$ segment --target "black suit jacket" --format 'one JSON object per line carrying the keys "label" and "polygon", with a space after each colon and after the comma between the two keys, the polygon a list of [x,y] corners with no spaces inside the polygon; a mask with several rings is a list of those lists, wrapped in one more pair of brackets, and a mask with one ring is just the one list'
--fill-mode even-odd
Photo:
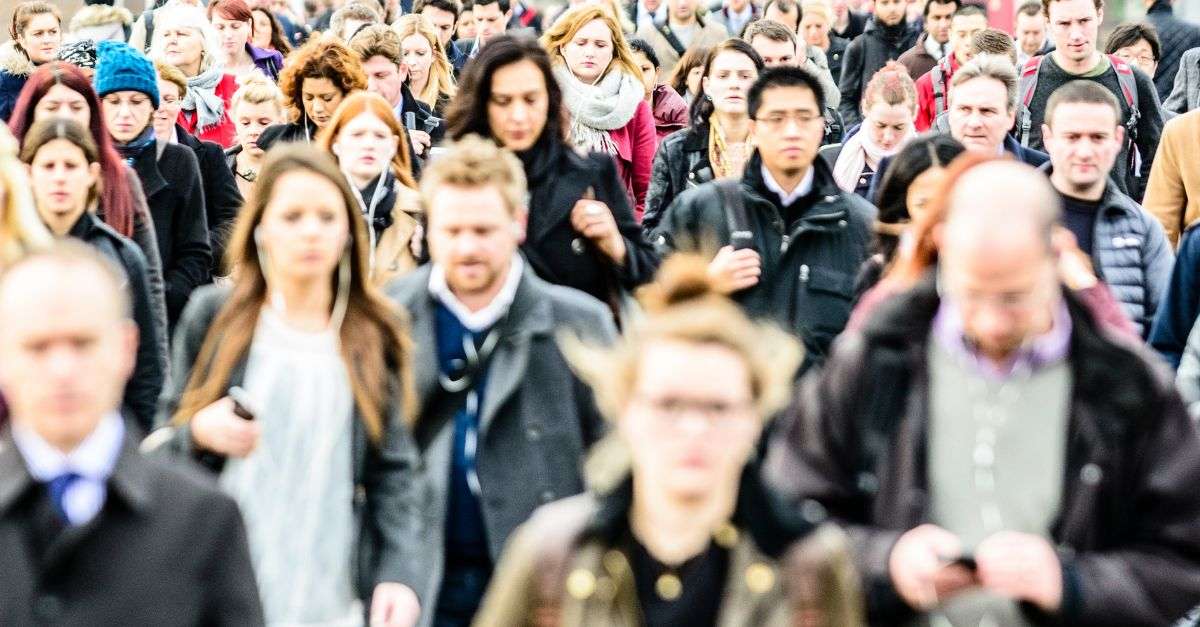
{"label": "black suit jacket", "polygon": [[67,528],[51,537],[42,532],[45,548],[36,551],[38,531],[46,529],[46,489],[30,477],[24,460],[7,431],[0,439],[0,579],[0,624],[10,627],[44,624],[60,627],[119,625],[192,626],[262,626],[262,609],[248,551],[246,533],[235,502],[190,469],[145,458],[137,450],[134,440],[127,438],[110,481],[105,505],[93,520],[85,525]]}

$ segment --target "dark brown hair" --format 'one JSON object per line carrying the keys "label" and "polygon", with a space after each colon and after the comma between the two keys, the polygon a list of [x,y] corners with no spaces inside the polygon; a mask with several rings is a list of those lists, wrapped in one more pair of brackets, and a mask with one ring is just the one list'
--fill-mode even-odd
{"label": "dark brown hair", "polygon": [[1154,25],[1144,22],[1120,24],[1111,32],[1106,42],[1105,49],[1106,54],[1114,54],[1118,49],[1135,45],[1142,40],[1146,40],[1156,63],[1161,59],[1161,43]]}
{"label": "dark brown hair", "polygon": [[[340,346],[356,408],[373,443],[381,443],[391,416],[385,415],[389,395],[399,395],[406,420],[412,420],[414,406],[410,367],[411,347],[402,313],[391,304],[369,280],[368,264],[369,242],[354,194],[330,155],[308,144],[298,143],[275,146],[268,154],[255,187],[239,215],[226,252],[227,262],[236,276],[230,296],[211,323],[197,357],[174,419],[177,424],[186,423],[201,409],[225,396],[232,370],[247,357],[259,316],[268,298],[267,281],[259,261],[259,250],[253,235],[283,175],[301,170],[325,179],[339,189],[350,226],[351,279],[346,314],[338,332]],[[329,277],[336,295],[338,279],[336,270]]]}
{"label": "dark brown hair", "polygon": [[[99,150],[89,131],[75,121],[54,117],[36,122],[26,133],[22,142],[19,159],[26,164],[31,164],[39,151],[48,143],[61,139],[69,142],[80,149],[89,164],[99,163]],[[88,206],[99,197],[99,189],[102,185],[103,178],[98,178],[96,183],[89,191],[87,200]]]}
{"label": "dark brown hair", "polygon": [[[1048,18],[1051,4],[1060,0],[1041,0],[1043,12]],[[1098,13],[1102,11],[1104,7],[1104,0],[1093,0],[1093,3]]]}

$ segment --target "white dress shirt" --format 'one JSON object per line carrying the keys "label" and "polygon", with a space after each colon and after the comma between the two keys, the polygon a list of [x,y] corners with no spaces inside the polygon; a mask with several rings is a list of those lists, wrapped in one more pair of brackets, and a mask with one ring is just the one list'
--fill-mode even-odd
{"label": "white dress shirt", "polygon": [[38,482],[47,483],[66,473],[75,473],[81,478],[69,485],[63,495],[63,508],[70,524],[76,526],[88,523],[99,513],[106,499],[107,484],[120,455],[125,434],[125,426],[120,414],[113,412],[103,417],[94,430],[69,453],[65,454],[47,442],[31,428],[18,424],[13,425],[14,442],[21,454],[32,477]]}
{"label": "white dress shirt", "polygon": [[474,313],[456,297],[446,282],[444,267],[436,263],[430,269],[429,292],[450,311],[466,328],[475,333],[479,333],[490,328],[507,313],[515,297],[524,268],[524,262],[519,254],[514,254],[504,284],[501,289],[489,304]]}
{"label": "white dress shirt", "polygon": [[814,185],[814,168],[810,165],[804,177],[792,192],[785,192],[782,187],[773,177],[766,166],[762,164],[761,171],[766,187],[778,196],[781,202],[781,206],[786,207],[790,205],[800,198],[811,192]]}

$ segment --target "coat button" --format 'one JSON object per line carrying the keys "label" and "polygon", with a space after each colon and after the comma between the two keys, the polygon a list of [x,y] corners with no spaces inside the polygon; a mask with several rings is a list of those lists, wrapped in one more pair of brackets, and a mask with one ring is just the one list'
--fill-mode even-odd
{"label": "coat button", "polygon": [[61,615],[63,610],[63,604],[60,598],[50,594],[38,596],[34,601],[33,610],[36,617],[40,620],[47,622],[57,622]]}
{"label": "coat button", "polygon": [[547,490],[541,493],[540,498],[543,503],[548,503],[556,499],[554,492]]}
{"label": "coat button", "polygon": [[362,484],[356,484],[354,492],[354,499],[356,503],[361,504],[365,503],[367,496],[365,486]]}
{"label": "coat button", "polygon": [[745,575],[745,580],[747,588],[753,593],[761,595],[770,591],[774,585],[775,581],[775,574],[772,568],[768,565],[764,563],[755,563],[746,568]]}
{"label": "coat button", "polygon": [[869,494],[875,494],[879,488],[879,483],[878,479],[873,473],[867,472],[858,474],[857,483],[858,488],[863,492]]}
{"label": "coat button", "polygon": [[574,598],[578,600],[585,600],[591,597],[596,588],[596,578],[590,571],[583,569],[576,569],[568,576],[566,584],[567,592]]}
{"label": "coat button", "polygon": [[532,426],[526,429],[526,433],[527,439],[531,442],[538,442],[541,438],[541,431],[537,426]]}
{"label": "coat button", "polygon": [[838,221],[838,225],[841,229],[846,227],[848,223],[847,221],[843,219]]}
{"label": "coat button", "polygon": [[801,503],[800,512],[803,518],[808,522],[814,524],[818,524],[824,522],[828,516],[827,510],[822,504],[815,500],[811,499],[806,499]]}
{"label": "coat button", "polygon": [[1096,463],[1087,463],[1081,470],[1080,478],[1084,484],[1092,486],[1097,485],[1101,480],[1103,476],[1103,471]]}
{"label": "coat button", "polygon": [[582,238],[577,237],[571,240],[570,246],[572,251],[577,255],[583,255],[586,251],[586,247]]}

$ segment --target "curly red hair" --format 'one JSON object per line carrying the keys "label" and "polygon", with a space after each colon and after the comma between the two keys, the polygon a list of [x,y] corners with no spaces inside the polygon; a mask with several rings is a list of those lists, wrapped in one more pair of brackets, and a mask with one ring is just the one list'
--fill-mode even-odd
{"label": "curly red hair", "polygon": [[353,52],[337,39],[329,36],[315,37],[288,57],[285,67],[280,74],[278,82],[291,122],[299,121],[303,116],[303,106],[301,92],[303,80],[307,78],[328,80],[346,95],[367,88],[367,79],[360,60]]}

